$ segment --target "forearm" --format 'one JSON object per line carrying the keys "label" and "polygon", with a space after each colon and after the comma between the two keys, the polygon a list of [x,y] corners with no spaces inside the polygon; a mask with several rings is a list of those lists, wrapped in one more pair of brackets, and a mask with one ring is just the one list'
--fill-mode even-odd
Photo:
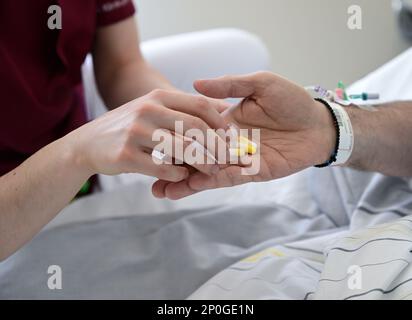
{"label": "forearm", "polygon": [[377,107],[378,111],[374,112],[362,110],[355,107],[351,107],[347,109],[352,123],[355,136],[355,142],[353,154],[349,161],[348,166],[362,170],[378,172],[392,176],[399,176],[403,177],[412,176],[412,102],[397,102]]}
{"label": "forearm", "polygon": [[65,142],[64,138],[47,146],[35,154],[17,168],[0,178],[0,261],[8,257],[37,233],[71,201],[89,176],[85,171],[80,169],[73,157],[70,146]]}
{"label": "forearm", "polygon": [[155,89],[175,89],[159,72],[143,61],[139,61],[134,63],[126,65],[115,70],[101,82],[98,82],[99,90],[108,108],[113,109],[132,100],[145,95]]}

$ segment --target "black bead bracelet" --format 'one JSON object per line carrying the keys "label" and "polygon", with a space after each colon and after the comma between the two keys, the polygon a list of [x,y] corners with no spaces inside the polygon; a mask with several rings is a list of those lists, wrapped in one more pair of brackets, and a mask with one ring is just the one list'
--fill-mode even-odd
{"label": "black bead bracelet", "polygon": [[332,116],[335,129],[336,129],[336,144],[335,149],[329,160],[326,163],[319,165],[314,166],[317,168],[325,168],[330,166],[337,161],[337,157],[340,143],[340,129],[338,119],[334,111],[328,102],[320,98],[316,98],[315,100],[323,104],[330,112]]}

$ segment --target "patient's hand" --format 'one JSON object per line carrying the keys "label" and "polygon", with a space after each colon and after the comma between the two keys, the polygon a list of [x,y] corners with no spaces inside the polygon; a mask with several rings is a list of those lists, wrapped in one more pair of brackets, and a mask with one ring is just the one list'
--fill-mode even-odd
{"label": "patient's hand", "polygon": [[312,166],[324,163],[328,161],[335,147],[336,135],[331,115],[324,105],[316,101],[301,87],[289,81],[271,73],[263,72],[246,76],[226,77],[213,80],[202,80],[195,83],[196,89],[201,93],[210,97],[222,99],[230,97],[237,98],[245,98],[240,104],[225,113],[228,120],[235,123],[241,128],[248,129],[257,128],[261,129],[260,153],[261,159],[259,174],[253,176],[243,175],[239,166],[229,166],[214,176],[208,176],[199,172],[194,172],[187,180],[177,183],[170,183],[163,181],[156,182],[153,187],[154,196],[178,199],[205,190],[232,186],[250,182],[267,181],[287,176]]}

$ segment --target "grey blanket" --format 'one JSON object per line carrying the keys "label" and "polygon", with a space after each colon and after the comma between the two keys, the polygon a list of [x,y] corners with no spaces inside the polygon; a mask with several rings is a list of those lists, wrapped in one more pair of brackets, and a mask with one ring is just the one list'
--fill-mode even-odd
{"label": "grey blanket", "polygon": [[[218,272],[245,257],[272,245],[289,242],[314,236],[320,230],[326,230],[334,226],[324,214],[309,219],[287,208],[278,208],[274,205],[263,206],[219,208],[202,212],[180,212],[161,215],[111,219],[94,222],[81,223],[54,228],[39,235],[29,244],[8,260],[0,265],[0,298],[35,299],[107,299],[184,299]],[[48,290],[47,281],[50,276],[47,271],[49,265],[59,265],[62,270],[63,290]]]}
{"label": "grey blanket", "polygon": [[[337,234],[344,230],[354,230],[398,219],[412,212],[412,190],[410,180],[365,173],[352,170],[337,168],[314,172],[307,180],[316,209],[309,212],[300,212],[276,203],[275,198],[271,203],[245,206],[228,206],[200,211],[174,212],[145,216],[110,219],[69,224],[43,231],[30,243],[6,261],[0,264],[0,298],[37,299],[98,299],[102,298],[121,299],[185,299],[216,274],[240,260],[270,247],[290,244],[307,239],[314,239],[330,234]],[[47,272],[49,265],[59,265],[62,271],[62,290],[50,290],[46,284],[50,276]],[[322,253],[327,244],[306,249]],[[302,292],[295,292],[298,298],[307,289],[302,287]]]}

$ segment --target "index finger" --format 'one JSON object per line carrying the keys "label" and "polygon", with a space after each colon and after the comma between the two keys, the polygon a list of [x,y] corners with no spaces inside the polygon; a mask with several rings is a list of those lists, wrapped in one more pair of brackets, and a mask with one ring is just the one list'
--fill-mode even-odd
{"label": "index finger", "polygon": [[203,96],[187,94],[173,91],[155,90],[152,94],[153,98],[161,103],[165,106],[173,110],[192,115],[205,121],[212,129],[226,129],[228,124],[222,115],[220,111],[227,108],[227,102],[214,99],[207,98]]}

